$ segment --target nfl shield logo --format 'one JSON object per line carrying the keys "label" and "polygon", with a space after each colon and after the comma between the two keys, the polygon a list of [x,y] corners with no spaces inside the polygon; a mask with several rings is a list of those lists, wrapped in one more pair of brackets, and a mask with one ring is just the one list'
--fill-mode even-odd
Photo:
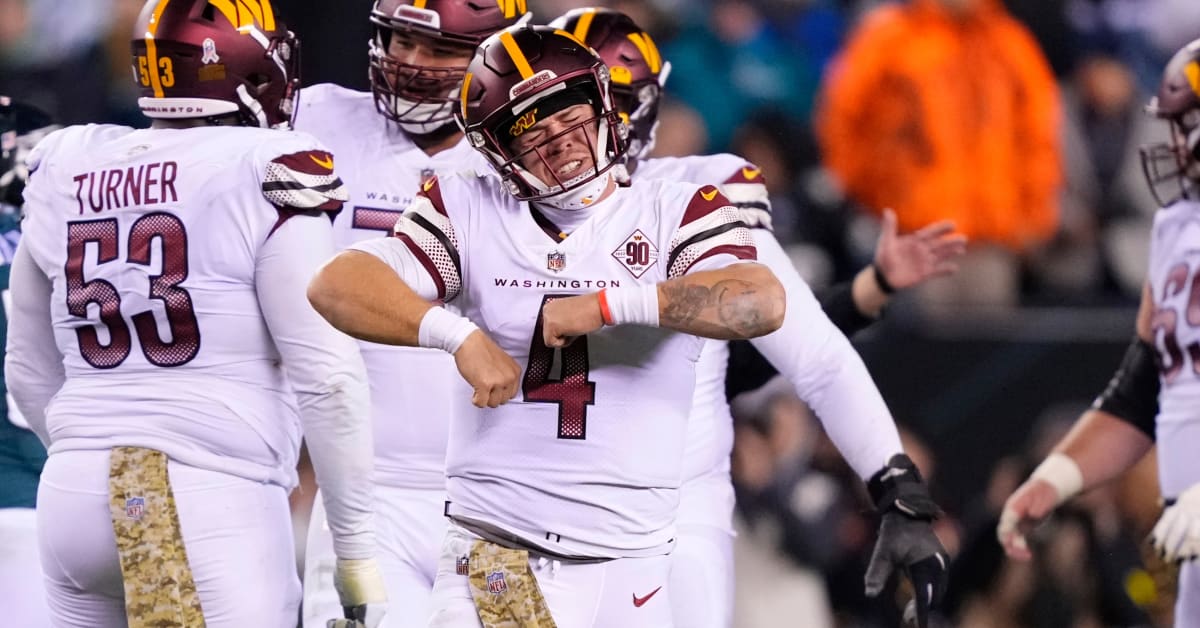
{"label": "nfl shield logo", "polygon": [[565,269],[565,254],[560,252],[552,252],[547,254],[547,268],[552,271],[557,273]]}
{"label": "nfl shield logo", "polygon": [[469,560],[468,556],[461,556],[456,558],[456,575],[466,576],[469,575]]}
{"label": "nfl shield logo", "polygon": [[507,587],[503,572],[496,571],[486,576],[486,579],[489,592],[496,594],[501,594],[507,591]]}
{"label": "nfl shield logo", "polygon": [[126,499],[125,510],[127,518],[133,520],[142,520],[144,513],[144,498],[140,497],[134,497]]}

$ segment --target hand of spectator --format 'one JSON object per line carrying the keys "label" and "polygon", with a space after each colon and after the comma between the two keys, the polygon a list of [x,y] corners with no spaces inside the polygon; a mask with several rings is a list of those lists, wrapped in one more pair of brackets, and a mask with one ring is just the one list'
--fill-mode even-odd
{"label": "hand of spectator", "polygon": [[1151,543],[1165,561],[1189,561],[1200,557],[1200,484],[1196,484],[1184,491],[1178,498],[1168,505],[1151,533]]}
{"label": "hand of spectator", "polygon": [[921,283],[932,278],[952,274],[958,270],[956,260],[966,252],[967,236],[954,232],[954,224],[950,221],[942,221],[928,225],[910,234],[899,235],[897,231],[897,220],[894,210],[884,209],[881,230],[876,249],[874,263],[892,289],[901,290]]}
{"label": "hand of spectator", "polygon": [[1032,556],[1025,536],[1052,512],[1059,502],[1059,494],[1053,485],[1041,478],[1030,478],[1017,489],[1007,500],[1002,511],[997,529],[997,538],[1010,558],[1023,561],[1029,560]]}
{"label": "hand of spectator", "polygon": [[483,331],[477,330],[470,334],[454,355],[456,365],[461,375],[473,389],[472,403],[477,407],[497,407],[511,399],[516,393],[521,372],[520,366],[490,338]]}

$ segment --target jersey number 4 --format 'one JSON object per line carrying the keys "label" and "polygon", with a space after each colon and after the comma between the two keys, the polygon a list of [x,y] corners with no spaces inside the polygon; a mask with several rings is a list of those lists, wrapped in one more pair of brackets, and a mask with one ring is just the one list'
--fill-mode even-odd
{"label": "jersey number 4", "polygon": [[[187,238],[183,223],[174,214],[155,212],[143,216],[133,223],[128,234],[126,263],[150,267],[153,240],[159,240],[161,253],[161,274],[149,276],[148,297],[163,302],[171,340],[161,340],[154,311],[142,311],[130,317],[146,360],[157,366],[170,367],[184,364],[195,358],[200,346],[200,334],[191,298],[187,290],[179,286],[188,277]],[[91,243],[98,254],[94,265],[104,265],[118,260],[119,228],[116,218],[69,223],[67,233],[67,260],[65,265],[67,310],[73,316],[88,320],[90,308],[98,308],[99,322],[75,329],[82,357],[91,366],[101,369],[116,368],[128,357],[132,344],[131,331],[121,311],[121,295],[113,284],[101,278],[88,280],[84,278],[85,256]],[[99,332],[101,324],[107,329],[108,341],[102,344]]]}
{"label": "jersey number 4", "polygon": [[[529,402],[558,404],[558,439],[586,439],[587,406],[595,404],[595,382],[589,381],[588,337],[584,336],[577,338],[569,346],[559,349],[548,347],[543,340],[544,319],[542,311],[546,303],[569,295],[546,295],[539,310],[534,329],[529,352],[529,358],[522,384],[523,400]],[[551,378],[556,353],[559,354],[559,376],[556,380]]]}

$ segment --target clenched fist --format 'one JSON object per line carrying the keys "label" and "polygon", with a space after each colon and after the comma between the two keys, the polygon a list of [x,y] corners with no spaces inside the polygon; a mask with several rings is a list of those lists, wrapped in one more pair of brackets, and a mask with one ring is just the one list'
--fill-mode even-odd
{"label": "clenched fist", "polygon": [[552,348],[561,348],[567,346],[575,338],[601,329],[604,325],[597,293],[558,298],[547,301],[543,307],[543,340],[546,346]]}
{"label": "clenched fist", "polygon": [[472,403],[477,407],[497,407],[514,397],[519,385],[521,370],[520,366],[490,338],[483,331],[477,330],[470,334],[454,355],[456,365],[461,375],[473,389]]}
{"label": "clenched fist", "polygon": [[1059,503],[1059,493],[1053,485],[1041,478],[1030,478],[1017,489],[1007,500],[1002,511],[997,531],[997,536],[1007,555],[1011,558],[1024,561],[1030,559],[1032,555],[1027,542],[1026,535],[1052,512]]}

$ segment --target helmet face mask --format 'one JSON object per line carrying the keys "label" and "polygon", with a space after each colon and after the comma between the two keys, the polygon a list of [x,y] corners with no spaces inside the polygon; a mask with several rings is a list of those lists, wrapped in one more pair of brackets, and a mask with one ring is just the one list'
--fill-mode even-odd
{"label": "helmet face mask", "polygon": [[1200,38],[1190,43],[1176,53],[1167,65],[1157,94],[1147,106],[1147,113],[1167,122],[1171,129],[1171,141],[1146,145],[1140,148],[1144,175],[1152,193],[1159,204],[1164,207],[1179,198],[1195,199],[1200,181]]}
{"label": "helmet face mask", "polygon": [[256,9],[244,11],[204,0],[174,0],[164,4],[152,0],[147,3],[139,16],[134,32],[143,36],[132,40],[133,77],[143,93],[138,102],[145,115],[152,118],[212,118],[234,113],[242,125],[269,128],[289,128],[295,109],[295,101],[299,84],[299,41],[276,16],[268,3],[251,1]]}
{"label": "helmet face mask", "polygon": [[[536,200],[576,210],[593,202],[609,181],[604,175],[618,163],[627,149],[627,128],[621,121],[610,91],[608,67],[589,49],[567,33],[546,27],[510,28],[486,40],[476,52],[464,81],[459,121],[470,143],[483,154],[504,180],[507,190],[520,200]],[[560,176],[552,165],[563,166],[578,150],[565,157],[558,153],[567,145],[584,147],[587,153],[582,166]],[[535,127],[546,131],[532,135],[534,142],[519,139]],[[589,105],[592,115],[578,115],[583,109],[567,109],[584,104]],[[550,118],[557,120],[551,126],[537,126]]]}
{"label": "helmet face mask", "polygon": [[[413,135],[429,135],[453,123],[455,105],[458,101],[458,88],[475,47],[491,33],[528,19],[523,0],[507,3],[502,0],[492,3],[479,0],[376,0],[371,15],[374,33],[369,45],[369,80],[376,107],[380,114]],[[414,50],[415,54],[403,54],[408,50]]]}

